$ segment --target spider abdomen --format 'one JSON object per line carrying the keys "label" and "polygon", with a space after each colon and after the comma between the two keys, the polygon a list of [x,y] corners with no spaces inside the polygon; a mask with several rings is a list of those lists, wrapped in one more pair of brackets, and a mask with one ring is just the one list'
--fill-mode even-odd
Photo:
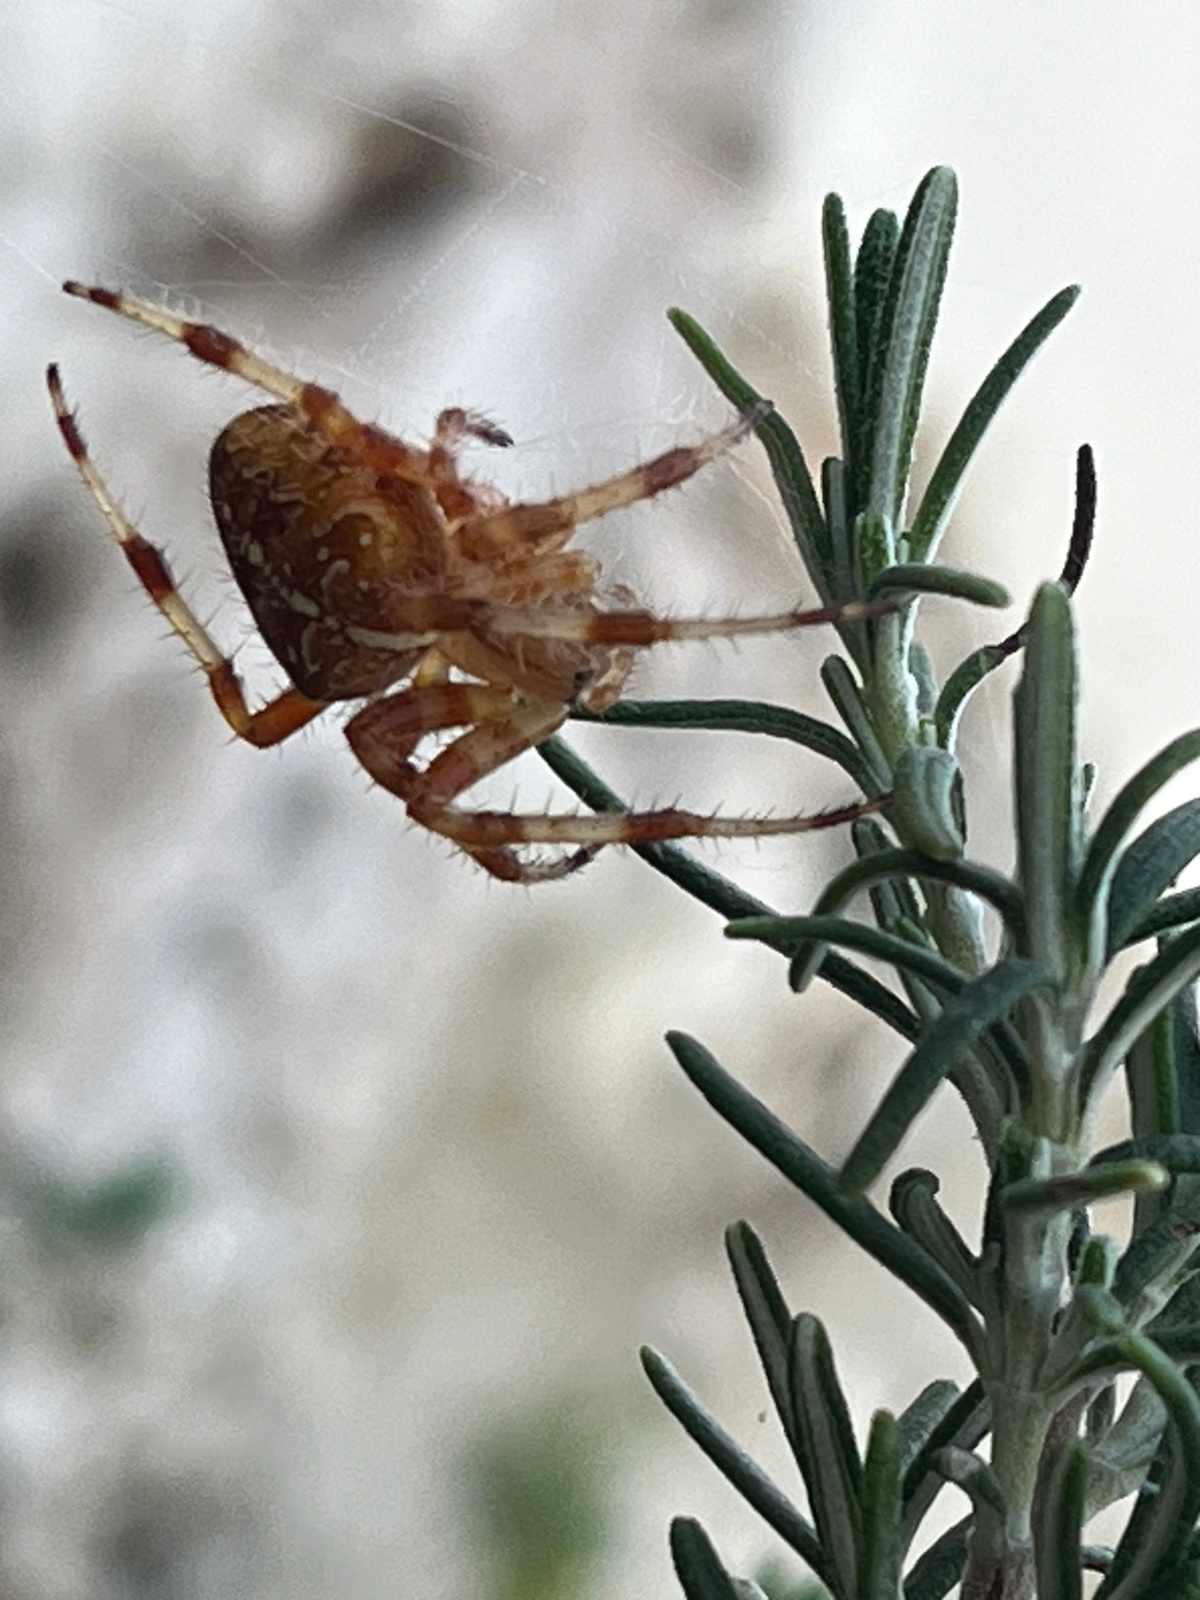
{"label": "spider abdomen", "polygon": [[[214,517],[233,573],[267,645],[296,687],[313,700],[345,699],[378,692],[401,677],[435,632],[429,598],[443,587],[444,530],[438,505],[427,488],[378,473],[320,435],[311,423],[287,407],[272,406],[240,414],[221,432],[210,455],[210,492]],[[363,633],[394,638],[396,649],[357,641]],[[438,622],[444,618],[445,604],[436,606]]]}

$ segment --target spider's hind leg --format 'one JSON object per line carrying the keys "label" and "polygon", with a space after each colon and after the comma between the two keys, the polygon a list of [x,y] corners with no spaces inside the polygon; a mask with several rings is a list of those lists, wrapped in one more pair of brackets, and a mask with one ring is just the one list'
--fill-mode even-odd
{"label": "spider's hind leg", "polygon": [[326,709],[323,702],[311,701],[292,686],[257,711],[251,711],[230,659],[224,654],[177,589],[163,554],[131,524],[91,459],[85,441],[66,402],[56,366],[47,370],[47,382],[60,432],[84,485],[98,506],[141,585],[206,676],[211,693],[225,721],[238,737],[258,747],[279,744]]}

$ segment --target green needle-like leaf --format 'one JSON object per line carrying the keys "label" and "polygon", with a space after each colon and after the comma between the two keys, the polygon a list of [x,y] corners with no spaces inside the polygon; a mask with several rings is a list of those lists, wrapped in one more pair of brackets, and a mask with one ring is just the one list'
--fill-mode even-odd
{"label": "green needle-like leaf", "polygon": [[1073,964],[1077,942],[1071,893],[1074,884],[1078,805],[1075,721],[1078,694],[1073,623],[1069,599],[1057,582],[1040,587],[1028,621],[1023,672],[1015,694],[1015,769],[1019,872],[1027,919],[1027,942],[1022,949],[1059,983],[1065,982]]}
{"label": "green needle-like leaf", "polygon": [[894,566],[896,559],[895,531],[891,522],[879,512],[858,512],[855,519],[852,539],[856,561],[855,593],[867,593],[874,580]]}
{"label": "green needle-like leaf", "polygon": [[[1174,1178],[1200,1172],[1200,1139],[1183,1129],[1195,1126],[1192,1101],[1200,1088],[1200,1077],[1189,1019],[1196,1003],[1191,985],[1179,993],[1168,1007],[1157,1014],[1123,1059],[1132,1139],[1126,1143],[1139,1147],[1159,1145],[1171,1158],[1163,1164]],[[1135,1240],[1146,1230],[1175,1211],[1195,1219],[1200,1185],[1193,1182],[1173,1186],[1170,1196],[1141,1195],[1134,1209],[1132,1233]]]}
{"label": "green needle-like leaf", "polygon": [[[804,564],[824,603],[831,602],[831,554],[828,535],[810,471],[795,433],[779,414],[772,410],[755,423],[755,431],[764,447]],[[722,354],[712,339],[691,316],[676,308],[668,312],[668,318],[719,389],[745,415],[761,402],[762,397]]]}
{"label": "green needle-like leaf", "polygon": [[741,1600],[735,1582],[722,1565],[713,1545],[697,1520],[679,1517],[673,1520],[670,1531],[670,1546],[676,1573],[687,1600]]}
{"label": "green needle-like leaf", "polygon": [[776,1118],[766,1107],[731,1077],[699,1042],[681,1033],[670,1033],[667,1041],[684,1071],[716,1111],[755,1148],[869,1254],[909,1286],[939,1314],[970,1352],[976,1352],[977,1324],[968,1302],[947,1274],[897,1227],[888,1222],[865,1198],[847,1199],[837,1189],[834,1172],[792,1131]]}
{"label": "green needle-like leaf", "polygon": [[967,975],[932,949],[866,924],[839,917],[814,915],[789,917],[752,917],[731,922],[725,929],[727,938],[757,940],[786,955],[793,956],[813,941],[841,945],[868,954],[921,978],[947,994],[958,992],[968,980]]}
{"label": "green needle-like leaf", "polygon": [[852,473],[861,408],[861,373],[854,278],[850,242],[844,207],[839,196],[832,194],[826,197],[823,213],[826,280],[834,374],[841,430],[843,459]]}
{"label": "green needle-like leaf", "polygon": [[990,1426],[990,1407],[980,1381],[976,1379],[955,1401],[932,1429],[905,1471],[902,1491],[905,1509],[902,1528],[905,1548],[910,1544],[931,1504],[945,1484],[945,1478],[936,1465],[942,1450],[951,1447],[972,1450],[986,1437]]}
{"label": "green needle-like leaf", "polygon": [[1122,1141],[1099,1152],[1093,1157],[1089,1167],[1101,1166],[1133,1160],[1156,1163],[1172,1174],[1200,1174],[1200,1135],[1179,1133],[1146,1136]]}
{"label": "green needle-like leaf", "polygon": [[956,741],[958,724],[968,699],[978,685],[996,668],[1011,657],[1014,652],[1002,644],[981,647],[965,658],[947,679],[939,695],[934,715],[938,744],[948,750],[953,750]]}
{"label": "green needle-like leaf", "polygon": [[804,1441],[804,1454],[807,1462],[806,1487],[818,1535],[837,1577],[836,1592],[851,1598],[858,1594],[858,1573],[863,1531],[863,1471],[846,1402],[836,1372],[828,1338],[818,1318],[803,1313],[794,1320],[789,1356],[790,1384],[798,1429]]}
{"label": "green needle-like leaf", "polygon": [[1200,1556],[1195,1553],[1197,1546],[1194,1542],[1183,1559],[1177,1563],[1169,1563],[1158,1570],[1149,1586],[1138,1591],[1136,1600],[1200,1600]]}
{"label": "green needle-like leaf", "polygon": [[938,681],[932,660],[925,646],[917,638],[910,641],[908,653],[908,666],[916,688],[916,707],[919,718],[927,719],[934,713],[938,692]]}
{"label": "green needle-like leaf", "polygon": [[1091,1164],[1084,1172],[1042,1179],[1025,1179],[1010,1184],[1001,1191],[1001,1202],[1008,1210],[1063,1210],[1088,1205],[1116,1196],[1163,1189],[1169,1181],[1169,1173],[1158,1162],[1139,1160]]}
{"label": "green needle-like leaf", "polygon": [[1110,957],[1119,948],[1127,948],[1146,939],[1155,938],[1200,921],[1200,889],[1190,889],[1171,895],[1165,895],[1145,906],[1135,914],[1122,931],[1119,946],[1114,945],[1109,952]]}
{"label": "green needle-like leaf", "polygon": [[941,1265],[959,1286],[968,1300],[979,1307],[979,1264],[954,1224],[936,1199],[941,1183],[935,1174],[925,1169],[915,1168],[901,1173],[893,1183],[889,1199],[889,1207],[897,1223]]}
{"label": "green needle-like leaf", "polygon": [[914,561],[930,561],[949,516],[967,468],[980,441],[1021,372],[1052,331],[1063,319],[1081,293],[1077,285],[1058,292],[1032,319],[1002,355],[967,406],[947,444],[930,479],[909,534],[909,548]]}
{"label": "green needle-like leaf", "polygon": [[[880,345],[886,305],[889,296],[900,239],[900,224],[894,212],[881,208],[872,214],[864,230],[855,261],[854,282],[860,374],[862,378],[862,409],[865,413],[873,372],[882,359]],[[857,462],[862,443],[859,439],[853,456]],[[860,428],[866,428],[866,417],[860,416]]]}
{"label": "green needle-like leaf", "polygon": [[[837,874],[820,896],[814,908],[815,916],[835,915],[858,891],[895,878],[929,879],[968,890],[991,903],[1000,913],[1012,938],[1019,946],[1024,938],[1024,913],[1021,895],[1011,881],[988,867],[964,860],[941,860],[915,850],[893,849],[873,853],[854,862]],[[820,966],[824,948],[817,943],[808,951],[796,952],[790,982],[801,993]]]}
{"label": "green needle-like leaf", "polygon": [[973,1517],[967,1517],[943,1533],[916,1562],[906,1580],[904,1588],[904,1600],[940,1600],[960,1581],[966,1561],[969,1537],[973,1526]]}
{"label": "green needle-like leaf", "polygon": [[1112,1071],[1117,1067],[1139,1037],[1153,1022],[1158,1013],[1170,1005],[1173,999],[1200,974],[1200,927],[1193,928],[1165,942],[1155,958],[1132,974],[1125,990],[1085,1049],[1080,1070],[1080,1090],[1084,1104],[1105,1085]]}
{"label": "green needle-like leaf", "polygon": [[1177,737],[1148,762],[1124,785],[1107,810],[1088,847],[1079,877],[1077,900],[1081,911],[1087,913],[1100,896],[1117,864],[1117,852],[1141,811],[1153,796],[1183,768],[1200,757],[1200,728]]}
{"label": "green needle-like leaf", "polygon": [[918,849],[935,858],[956,861],[962,859],[966,846],[966,823],[961,769],[955,757],[947,750],[925,745],[909,745],[899,753],[894,764],[892,796],[888,815],[893,828],[906,847]]}
{"label": "green needle-like leaf", "polygon": [[1079,1440],[1070,1440],[1056,1451],[1041,1484],[1034,1527],[1039,1594],[1059,1600],[1082,1600],[1081,1530],[1084,1518],[1088,1471],[1087,1451]]}
{"label": "green needle-like leaf", "polygon": [[1197,1024],[1197,1003],[1194,989],[1184,988],[1176,998],[1171,1007],[1172,1037],[1175,1077],[1175,1091],[1173,1096],[1174,1126],[1181,1133],[1200,1134],[1200,1031]]}
{"label": "green needle-like leaf", "polygon": [[876,1412],[872,1420],[863,1470],[862,1495],[863,1523],[858,1592],[859,1600],[897,1600],[900,1588],[902,1552],[900,1537],[900,1503],[902,1436],[896,1420],[886,1409]]}
{"label": "green needle-like leaf", "polygon": [[884,517],[896,529],[900,525],[920,401],[953,232],[957,203],[957,184],[954,174],[945,167],[931,170],[916,193],[902,231],[881,324],[868,402],[869,482],[862,510]]}
{"label": "green needle-like leaf", "polygon": [[879,742],[863,699],[861,687],[845,660],[836,655],[828,657],[822,664],[821,677],[825,688],[874,777],[879,793],[889,788],[891,774],[889,762]]}
{"label": "green needle-like leaf", "polygon": [[1133,1237],[1116,1264],[1112,1284],[1112,1295],[1128,1311],[1132,1308],[1140,1312],[1147,1307],[1147,1293],[1154,1302],[1160,1302],[1173,1292],[1182,1277],[1194,1267],[1196,1252],[1199,1245],[1194,1223],[1173,1216],[1168,1213]]}
{"label": "green needle-like leaf", "polygon": [[1192,800],[1177,807],[1151,824],[1121,852],[1112,876],[1108,905],[1108,952],[1110,956],[1129,941],[1129,934],[1139,918],[1176,879],[1178,875],[1200,852],[1200,800]]}
{"label": "green needle-like leaf", "polygon": [[800,1556],[828,1586],[831,1576],[823,1548],[812,1525],[716,1421],[662,1355],[645,1346],[640,1357],[648,1379],[665,1406],[739,1493]]}
{"label": "green needle-like leaf", "polygon": [[[855,520],[849,500],[850,480],[844,463],[837,458],[825,458],[821,471],[822,498],[831,551],[830,581],[835,601],[840,604],[855,599],[858,594],[852,527]],[[850,648],[853,659],[861,672],[867,670],[870,653],[866,647],[866,635],[852,630],[843,630],[843,641]]]}
{"label": "green needle-like leaf", "polygon": [[726,1245],[737,1288],[776,1410],[797,1462],[804,1472],[803,1441],[796,1429],[788,1366],[792,1317],[759,1239],[747,1223],[739,1223],[726,1230]]}
{"label": "green needle-like leaf", "polygon": [[994,1023],[1006,1016],[1016,1002],[1035,990],[1050,986],[1050,976],[1034,962],[1008,958],[965,986],[957,995],[948,1000],[944,1010],[898,1073],[847,1159],[838,1180],[839,1190],[848,1197],[859,1196],[874,1181],[940,1083],[953,1069],[958,1052],[971,1044]]}
{"label": "green needle-like leaf", "polygon": [[891,565],[872,579],[867,590],[868,599],[885,598],[895,594],[934,594],[948,596],[987,607],[1002,608],[1012,603],[1007,590],[999,583],[977,574],[950,567],[905,563]]}
{"label": "green needle-like leaf", "polygon": [[621,700],[598,714],[577,707],[571,714],[574,720],[620,726],[716,730],[760,734],[796,743],[838,763],[864,792],[871,796],[884,792],[854,743],[832,724],[788,708],[760,702],[732,699],[709,701],[649,701]]}
{"label": "green needle-like leaf", "polygon": [[962,1392],[958,1384],[949,1379],[935,1379],[928,1383],[897,1418],[903,1441],[901,1457],[902,1470],[906,1473],[934,1430],[941,1425],[961,1397]]}
{"label": "green needle-like leaf", "polygon": [[1114,1561],[1114,1572],[1123,1568],[1120,1578],[1112,1588],[1109,1600],[1134,1600],[1150,1577],[1176,1563],[1186,1550],[1200,1513],[1200,1399],[1182,1369],[1147,1335],[1128,1328],[1115,1340],[1124,1360],[1148,1379],[1164,1404],[1172,1425],[1173,1449],[1169,1450],[1167,1467],[1146,1526],[1141,1531],[1133,1558],[1125,1562],[1120,1547]]}

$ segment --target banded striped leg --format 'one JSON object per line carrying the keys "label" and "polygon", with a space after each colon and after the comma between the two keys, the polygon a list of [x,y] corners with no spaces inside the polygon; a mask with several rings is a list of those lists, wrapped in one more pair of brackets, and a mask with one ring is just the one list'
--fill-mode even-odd
{"label": "banded striped leg", "polygon": [[82,436],[65,400],[56,366],[50,366],[46,377],[60,432],[83,483],[105,517],[126,558],[149,597],[203,671],[217,706],[229,727],[240,738],[260,748],[280,743],[326,709],[325,703],[312,701],[291,687],[257,711],[249,710],[242,685],[231,664],[178,591],[163,555],[130,522],[92,462]]}
{"label": "banded striped leg", "polygon": [[380,427],[359,421],[332,391],[284,371],[211,324],[187,320],[124,293],[68,280],[63,290],[144,325],[183,345],[197,360],[232,373],[297,410],[333,444],[351,451],[365,466],[420,485],[442,484],[456,514],[486,519],[486,539],[494,548],[560,535],[564,543],[574,525],[603,516],[682,482],[745,436],[770,409],[770,402],[759,402],[754,410],[696,446],[680,446],[590,489],[542,504],[508,508],[493,503],[472,486],[464,486],[473,505],[465,507],[456,496],[452,458],[459,441],[468,435],[502,446],[510,437],[494,424],[452,407],[438,418],[433,452],[409,446]]}
{"label": "banded striped leg", "polygon": [[404,444],[381,428],[359,421],[332,391],[300,379],[258,355],[213,325],[184,319],[126,294],[69,280],[62,287],[69,294],[111,310],[160,333],[184,346],[200,362],[226,370],[288,405],[307,418],[329,442],[353,452],[366,466],[421,485],[429,481],[428,452]]}
{"label": "banded striped leg", "polygon": [[[464,811],[454,803],[468,788],[556,731],[566,717],[564,707],[547,703],[516,703],[509,692],[484,685],[448,685],[402,690],[364,708],[347,724],[346,735],[360,762],[379,784],[405,801],[411,819],[455,842],[497,876],[523,881],[563,875],[583,864],[574,855],[561,864],[527,863],[515,853],[518,846],[544,844],[578,848],[587,856],[608,844],[646,844],[692,837],[731,838],[789,834],[838,825],[882,808],[886,799],[859,802],[810,816],[732,818],[673,809],[591,815]],[[424,731],[458,725],[468,729],[419,772],[408,760]]]}
{"label": "banded striped leg", "polygon": [[533,543],[552,550],[567,540],[577,525],[602,518],[682,483],[744,438],[772,407],[765,401],[723,429],[694,445],[675,447],[650,460],[585,489],[544,502],[509,505],[494,509],[480,509],[463,524],[463,538],[476,539],[495,548]]}
{"label": "banded striped leg", "polygon": [[[477,845],[459,835],[454,824],[473,815],[455,810],[444,796],[453,797],[553,733],[566,718],[562,706],[534,704],[518,708],[510,691],[485,685],[444,682],[400,691],[364,708],[346,725],[346,736],[358,760],[379,785],[405,802],[410,819],[449,839],[494,876],[504,881],[530,883],[554,880],[575,872],[592,858],[597,847],[585,847],[551,860],[525,860],[512,845],[522,841],[519,832],[506,837],[481,839]],[[469,725],[469,732],[457,739],[422,771],[408,760],[426,733]],[[496,813],[519,826],[521,819]]]}
{"label": "banded striped leg", "polygon": [[[490,605],[484,600],[475,601],[469,620],[470,635],[463,635],[463,622],[449,613],[445,625],[447,638],[470,638],[470,645],[458,644],[452,652],[456,665],[476,675],[514,683],[512,661],[504,658],[513,646],[506,641],[552,641],[599,646],[615,652],[629,652],[670,641],[701,640],[777,633],[816,625],[854,623],[895,612],[896,602],[889,600],[859,602],[750,617],[686,618],[661,617],[643,608],[596,610],[555,604],[550,598],[544,606]],[[568,551],[553,558],[570,578],[587,576],[591,557]],[[402,650],[407,636],[372,630],[368,636],[373,649]],[[568,681],[561,686],[565,695],[594,710],[588,691]],[[367,638],[367,630],[358,629],[357,638]]]}
{"label": "banded striped leg", "polygon": [[762,616],[714,618],[664,618],[642,608],[593,612],[554,607],[552,602],[543,607],[496,606],[480,616],[478,626],[490,636],[573,641],[639,649],[667,641],[698,640],[776,633],[817,625],[855,623],[897,611],[897,603],[889,599],[789,611]]}

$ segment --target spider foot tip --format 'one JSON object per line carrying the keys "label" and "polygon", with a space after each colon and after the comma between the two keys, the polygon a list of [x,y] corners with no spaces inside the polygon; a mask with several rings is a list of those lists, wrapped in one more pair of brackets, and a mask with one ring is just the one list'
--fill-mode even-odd
{"label": "spider foot tip", "polygon": [[115,291],[96,286],[90,286],[73,279],[67,279],[62,286],[64,291],[69,294],[109,309],[119,309],[120,297]]}

